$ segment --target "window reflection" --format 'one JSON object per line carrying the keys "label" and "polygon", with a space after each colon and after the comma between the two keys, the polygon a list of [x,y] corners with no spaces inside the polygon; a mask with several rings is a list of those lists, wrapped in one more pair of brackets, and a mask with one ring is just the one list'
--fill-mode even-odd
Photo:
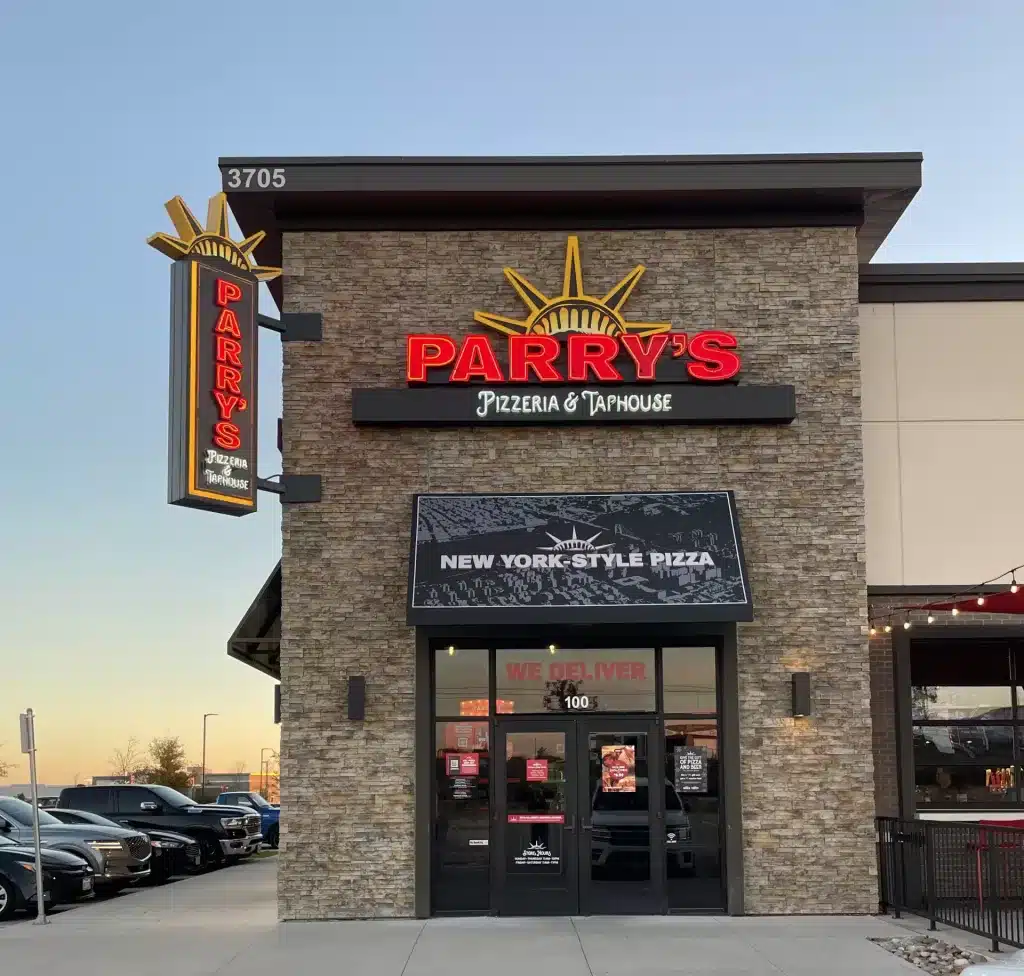
{"label": "window reflection", "polygon": [[549,712],[577,713],[584,712],[653,711],[655,707],[655,669],[653,649],[553,649],[498,650],[496,656],[496,680],[498,697],[513,705],[508,711],[518,714]]}
{"label": "window reflection", "polygon": [[487,722],[437,722],[436,727],[435,781],[437,785],[434,826],[435,842],[434,846],[435,908],[439,911],[486,911],[489,906],[489,790],[490,758]]}
{"label": "window reflection", "polygon": [[566,869],[562,842],[567,810],[565,759],[566,755],[565,736],[563,732],[509,732],[506,736],[506,821],[505,825],[506,870],[512,877],[528,875],[563,875]]}
{"label": "window reflection", "polygon": [[663,653],[664,709],[668,713],[714,714],[717,709],[716,686],[716,653],[714,647],[665,647]]}
{"label": "window reflection", "polygon": [[720,908],[724,906],[721,865],[718,724],[716,718],[696,720],[665,720],[665,778],[672,795],[666,794],[666,822],[670,820],[669,813],[678,803],[683,824],[677,844],[677,857],[671,858],[671,845],[667,845],[670,855],[668,866],[669,909]]}
{"label": "window reflection", "polygon": [[984,763],[995,765],[1013,765],[1013,730],[1012,726],[958,724],[954,725],[917,725],[913,731],[913,742],[915,763],[921,765],[964,765]]}
{"label": "window reflection", "polygon": [[488,650],[483,649],[446,648],[438,648],[434,653],[435,714],[439,716],[479,716],[484,717],[488,715],[489,686]]}
{"label": "window reflection", "polygon": [[956,720],[967,719],[990,720],[1010,720],[1012,716],[1012,701],[1010,686],[940,686],[914,685],[911,692],[912,718],[916,720]]}
{"label": "window reflection", "polygon": [[588,753],[591,837],[590,868],[592,882],[618,884],[632,882],[648,882],[651,876],[650,806],[647,749],[647,734],[601,734],[589,734]]}

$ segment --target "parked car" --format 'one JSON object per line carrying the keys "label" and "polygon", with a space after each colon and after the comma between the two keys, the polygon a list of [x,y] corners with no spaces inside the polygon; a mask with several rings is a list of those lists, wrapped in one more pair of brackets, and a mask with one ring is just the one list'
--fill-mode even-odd
{"label": "parked car", "polygon": [[57,805],[58,801],[58,797],[50,796],[38,798],[38,806],[42,809],[49,809]]}
{"label": "parked car", "polygon": [[[163,884],[175,875],[181,875],[197,869],[201,866],[201,851],[198,843],[193,837],[148,827],[144,832],[149,836],[152,852],[149,881],[154,884]],[[120,827],[125,825],[89,811],[67,810],[57,807],[50,810],[50,814],[65,824],[92,824],[97,826]]]}
{"label": "parked car", "polygon": [[261,817],[261,831],[264,843],[276,850],[279,846],[279,827],[280,809],[279,805],[271,804],[259,792],[235,792],[229,791],[219,795],[216,801],[218,805],[229,805],[254,809]]}
{"label": "parked car", "polygon": [[[592,864],[594,869],[604,870],[613,857],[619,860],[632,858],[637,859],[649,857],[650,844],[648,778],[636,777],[634,791],[612,792],[603,791],[600,782],[592,795]],[[665,851],[670,874],[682,873],[693,874],[695,864],[691,826],[686,807],[670,780],[665,779]]]}
{"label": "parked car", "polygon": [[[38,810],[41,842],[43,846],[75,854],[87,861],[94,871],[94,883],[97,891],[114,892],[147,878],[150,872],[151,846],[149,838],[139,831],[126,828],[63,824],[45,810]],[[0,834],[22,845],[33,845],[32,805],[13,797],[0,797]]]}
{"label": "parked car", "polygon": [[88,786],[68,788],[61,792],[59,807],[92,812],[144,831],[150,828],[168,830],[192,837],[200,844],[203,867],[214,867],[235,861],[258,850],[262,837],[260,830],[260,817],[250,809],[213,804],[199,804],[175,790],[162,785],[119,785],[115,786]]}
{"label": "parked car", "polygon": [[[34,846],[17,843],[4,834],[0,834],[0,921],[10,919],[18,909],[35,910],[37,894]],[[93,870],[83,858],[67,852],[43,848],[41,854],[45,909],[49,909],[87,895],[93,890]]]}

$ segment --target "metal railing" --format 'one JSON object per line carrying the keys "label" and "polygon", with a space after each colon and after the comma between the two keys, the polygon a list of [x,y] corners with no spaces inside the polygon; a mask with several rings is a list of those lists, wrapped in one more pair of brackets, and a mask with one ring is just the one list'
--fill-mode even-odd
{"label": "metal railing", "polygon": [[990,939],[993,951],[998,951],[1000,943],[1024,949],[1024,828],[997,826],[978,823],[911,820],[877,817],[879,868],[879,894],[882,911],[892,911],[897,919],[903,911],[928,918],[933,931],[938,922]]}

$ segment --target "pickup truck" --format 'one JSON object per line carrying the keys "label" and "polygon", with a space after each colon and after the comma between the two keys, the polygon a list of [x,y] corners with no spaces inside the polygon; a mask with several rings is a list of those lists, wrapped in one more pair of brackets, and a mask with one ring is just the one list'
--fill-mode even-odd
{"label": "pickup truck", "polygon": [[279,825],[280,809],[278,805],[270,804],[259,792],[239,792],[229,791],[219,795],[216,801],[218,805],[225,804],[256,811],[260,815],[261,821],[261,831],[264,843],[276,850],[279,846]]}
{"label": "pickup truck", "polygon": [[259,817],[252,808],[195,803],[192,799],[165,785],[86,786],[64,789],[60,795],[60,808],[89,811],[144,831],[148,828],[168,830],[192,837],[199,843],[203,867],[213,867],[232,862],[258,851],[262,838]]}

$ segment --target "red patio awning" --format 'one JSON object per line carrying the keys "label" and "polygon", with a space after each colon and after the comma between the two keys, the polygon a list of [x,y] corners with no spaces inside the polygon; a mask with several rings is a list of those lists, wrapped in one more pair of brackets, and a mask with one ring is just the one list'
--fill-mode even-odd
{"label": "red patio awning", "polygon": [[[956,601],[931,604],[924,605],[921,609],[940,611],[952,611],[954,608],[963,613],[974,612],[1008,614],[1024,614],[1024,588],[1019,588],[1016,593],[1007,590],[1002,592],[966,598]],[[979,604],[979,598],[983,601]]]}

